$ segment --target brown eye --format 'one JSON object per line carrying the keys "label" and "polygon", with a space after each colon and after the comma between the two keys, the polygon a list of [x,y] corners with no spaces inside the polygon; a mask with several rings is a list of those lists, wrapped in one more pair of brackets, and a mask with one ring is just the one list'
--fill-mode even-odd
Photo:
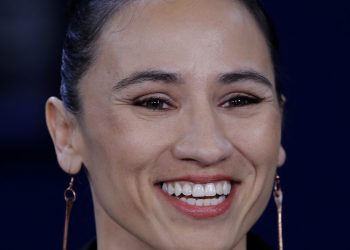
{"label": "brown eye", "polygon": [[226,101],[223,105],[224,108],[230,108],[241,107],[249,105],[261,103],[262,99],[254,96],[236,95],[238,96],[235,96]]}
{"label": "brown eye", "polygon": [[139,99],[141,100],[136,100],[134,103],[135,106],[139,106],[145,108],[153,110],[158,110],[162,111],[171,109],[171,105],[169,101],[165,99],[158,97],[148,97],[150,98]]}

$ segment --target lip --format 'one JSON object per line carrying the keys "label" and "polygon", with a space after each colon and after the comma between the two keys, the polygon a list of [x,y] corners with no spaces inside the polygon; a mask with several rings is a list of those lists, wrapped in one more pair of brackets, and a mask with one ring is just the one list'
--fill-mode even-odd
{"label": "lip", "polygon": [[238,183],[232,182],[232,178],[225,176],[212,176],[208,177],[200,176],[188,176],[181,178],[177,178],[173,180],[168,180],[163,182],[178,181],[189,181],[195,183],[207,183],[216,181],[220,181],[227,180],[231,181],[232,187],[230,194],[227,196],[223,202],[217,205],[207,206],[197,206],[188,204],[166,193],[161,189],[159,184],[157,188],[159,193],[161,193],[161,197],[164,197],[166,201],[176,208],[177,210],[186,215],[196,219],[207,219],[216,217],[221,215],[228,211],[234,199],[237,188]]}
{"label": "lip", "polygon": [[170,179],[162,180],[162,182],[170,182],[181,181],[185,181],[192,182],[198,184],[203,184],[211,182],[224,181],[228,181],[233,182],[232,177],[225,175],[216,175],[206,176],[202,175],[204,176],[184,176],[176,178]]}

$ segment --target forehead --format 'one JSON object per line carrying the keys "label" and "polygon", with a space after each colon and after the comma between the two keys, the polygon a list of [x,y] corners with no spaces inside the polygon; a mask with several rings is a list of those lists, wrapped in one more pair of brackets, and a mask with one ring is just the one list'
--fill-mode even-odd
{"label": "forehead", "polygon": [[191,73],[209,72],[218,73],[237,69],[255,69],[266,73],[268,78],[273,79],[273,73],[269,51],[264,37],[252,16],[245,7],[236,1],[228,0],[173,0],[169,1],[161,0],[153,1],[137,1],[127,6],[114,16],[104,27],[98,42],[98,52],[95,61],[112,65],[118,72],[143,70],[147,68],[161,68],[165,70],[173,70],[184,71],[191,69]]}

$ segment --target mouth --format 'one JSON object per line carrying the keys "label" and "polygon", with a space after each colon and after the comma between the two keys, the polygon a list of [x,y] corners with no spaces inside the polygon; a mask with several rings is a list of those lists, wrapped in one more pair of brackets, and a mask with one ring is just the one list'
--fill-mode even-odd
{"label": "mouth", "polygon": [[233,199],[237,184],[231,180],[225,180],[221,179],[216,181],[212,180],[207,182],[201,179],[200,183],[193,181],[184,180],[180,181],[169,181],[158,183],[158,188],[168,202],[170,202],[176,209],[185,214],[198,219],[204,219],[218,216],[226,212],[229,208]]}

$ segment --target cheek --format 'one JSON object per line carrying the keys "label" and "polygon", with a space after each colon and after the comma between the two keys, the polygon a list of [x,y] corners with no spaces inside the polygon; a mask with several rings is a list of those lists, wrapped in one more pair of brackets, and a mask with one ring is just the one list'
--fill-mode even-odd
{"label": "cheek", "polygon": [[149,169],[153,164],[161,155],[169,140],[169,127],[174,122],[164,122],[157,123],[140,118],[125,107],[125,110],[119,109],[117,113],[112,110],[101,112],[95,115],[91,115],[85,123],[88,124],[93,124],[93,126],[87,127],[85,131],[85,159],[92,169],[97,167],[101,170],[103,169],[108,172],[105,174],[126,178],[136,177],[142,172]]}
{"label": "cheek", "polygon": [[124,168],[125,171],[136,174],[137,173],[145,172],[145,175],[152,175],[153,167],[168,147],[169,144],[173,135],[169,135],[169,129],[171,132],[171,125],[166,121],[155,122],[151,120],[147,121],[148,120],[141,119],[134,115],[121,115],[114,123],[115,130],[113,136],[114,139],[110,147],[116,152],[112,155],[120,166]]}
{"label": "cheek", "polygon": [[278,164],[278,158],[281,136],[281,120],[278,110],[271,109],[254,117],[254,119],[249,119],[238,121],[235,126],[236,130],[232,129],[231,137],[234,145],[239,155],[245,163],[244,168],[248,173],[243,183],[242,194],[240,202],[242,211],[247,216],[243,220],[243,228],[250,228],[260,216],[264,210],[270,198],[276,168]]}
{"label": "cheek", "polygon": [[243,156],[249,163],[247,167],[250,173],[246,183],[247,185],[247,196],[250,201],[246,203],[253,208],[254,214],[260,214],[267,203],[269,199],[275,173],[278,163],[278,159],[280,147],[281,133],[281,117],[279,111],[276,109],[269,109],[257,116],[253,120],[241,122],[238,127],[243,129],[237,131],[235,134],[237,142],[235,145]]}
{"label": "cheek", "polygon": [[[150,187],[151,178],[154,171],[154,163],[162,153],[166,139],[165,135],[157,125],[151,124],[143,119],[139,119],[129,111],[125,112],[119,109],[117,114],[111,110],[97,113],[89,115],[84,122],[85,126],[84,133],[85,146],[84,153],[84,163],[88,169],[95,198],[108,212],[113,217],[117,220],[122,220],[121,215],[126,216],[126,211],[133,212],[138,211],[140,207],[144,207],[146,203],[140,188],[145,187]],[[112,201],[116,200],[121,201],[116,204]],[[165,140],[159,140],[160,137]]]}
{"label": "cheek", "polygon": [[236,131],[232,132],[233,143],[239,152],[249,161],[251,166],[253,166],[255,171],[265,171],[271,168],[276,168],[278,161],[278,155],[280,146],[281,134],[281,121],[279,111],[271,110],[260,115],[251,120],[242,121],[237,124]]}

